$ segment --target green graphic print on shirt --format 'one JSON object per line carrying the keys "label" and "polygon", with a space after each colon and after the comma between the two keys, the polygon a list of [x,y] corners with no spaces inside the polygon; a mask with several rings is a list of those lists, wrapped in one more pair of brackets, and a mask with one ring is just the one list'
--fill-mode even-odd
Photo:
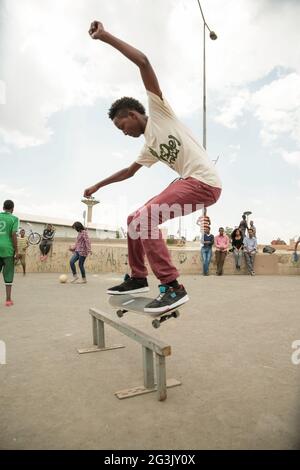
{"label": "green graphic print on shirt", "polygon": [[181,146],[181,142],[175,137],[172,135],[168,135],[169,140],[167,145],[164,143],[159,145],[160,151],[160,156],[153,148],[149,147],[149,149],[150,153],[158,159],[164,161],[170,165],[172,167],[176,161],[179,151],[179,147]]}

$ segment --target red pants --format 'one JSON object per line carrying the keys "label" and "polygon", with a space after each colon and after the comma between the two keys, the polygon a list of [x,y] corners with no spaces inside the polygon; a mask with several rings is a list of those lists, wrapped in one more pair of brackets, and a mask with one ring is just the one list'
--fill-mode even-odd
{"label": "red pants", "polygon": [[142,278],[147,277],[148,273],[145,263],[145,254],[147,257],[150,265],[153,272],[163,285],[174,280],[179,276],[179,273],[171,261],[169,252],[158,225],[170,219],[180,216],[189,214],[195,211],[214,204],[218,199],[221,193],[221,189],[210,186],[192,177],[187,178],[177,180],[169,185],[163,192],[151,199],[143,206],[132,214],[128,216],[128,255],[131,272],[132,277]]}

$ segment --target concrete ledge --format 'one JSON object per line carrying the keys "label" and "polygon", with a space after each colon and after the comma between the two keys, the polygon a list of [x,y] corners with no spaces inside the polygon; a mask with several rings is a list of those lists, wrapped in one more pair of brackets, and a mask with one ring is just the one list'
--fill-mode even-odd
{"label": "concrete ledge", "polygon": [[[117,243],[112,243],[109,241],[105,243],[92,243],[92,253],[87,260],[85,266],[88,273],[98,273],[113,272],[123,274],[129,271],[128,260],[127,247],[124,241]],[[68,249],[70,245],[70,241],[56,241],[53,246],[53,252],[46,262],[40,262],[40,252],[38,246],[30,246],[28,250],[27,259],[27,272],[64,273],[70,272],[69,261],[71,257],[71,253]],[[260,275],[291,275],[300,274],[300,261],[293,263],[292,258],[292,252],[278,251],[271,255],[260,252],[256,255],[255,268],[256,273]],[[173,261],[181,274],[202,274],[202,265],[200,257],[200,247],[195,247],[188,246],[184,247],[168,247]],[[234,259],[232,253],[228,253],[224,266],[224,274],[237,274],[235,275],[248,274],[243,260],[242,269],[238,272],[235,268]],[[212,261],[210,267],[210,273],[214,275],[216,271],[215,256],[213,255]],[[17,266],[17,272],[21,272],[21,266]],[[150,273],[151,271],[147,262],[146,263]]]}

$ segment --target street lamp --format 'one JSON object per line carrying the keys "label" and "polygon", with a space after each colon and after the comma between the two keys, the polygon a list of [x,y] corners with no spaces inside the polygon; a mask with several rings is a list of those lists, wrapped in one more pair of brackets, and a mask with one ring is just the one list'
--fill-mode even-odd
{"label": "street lamp", "polygon": [[199,0],[197,0],[198,2],[203,21],[203,146],[206,150],[206,49],[205,51],[206,41],[205,31],[206,27],[208,29],[210,34],[209,35],[211,40],[216,40],[217,36],[215,32],[210,29],[205,20],[205,18],[202,10],[201,5]]}
{"label": "street lamp", "polygon": [[[97,200],[93,197],[88,197],[83,199],[80,201],[87,205],[87,221],[86,225],[88,226],[92,221],[92,214],[93,206],[99,203],[100,201]],[[86,216],[86,211],[83,212],[85,212],[84,219]]]}

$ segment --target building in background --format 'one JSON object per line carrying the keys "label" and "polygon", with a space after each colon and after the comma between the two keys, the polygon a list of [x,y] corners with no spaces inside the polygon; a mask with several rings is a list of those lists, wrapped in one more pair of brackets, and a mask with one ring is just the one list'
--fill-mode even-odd
{"label": "building in background", "polygon": [[[52,224],[55,228],[55,239],[60,238],[67,238],[74,239],[76,233],[72,227],[75,220],[62,219],[44,216],[33,215],[18,213],[16,211],[15,215],[20,219],[20,227],[24,228],[27,236],[31,232],[29,231],[38,232],[41,236],[47,224]],[[106,225],[102,224],[90,223],[88,227],[88,232],[91,239],[114,239],[118,237],[117,233],[122,236],[122,232],[117,228],[110,227]]]}

